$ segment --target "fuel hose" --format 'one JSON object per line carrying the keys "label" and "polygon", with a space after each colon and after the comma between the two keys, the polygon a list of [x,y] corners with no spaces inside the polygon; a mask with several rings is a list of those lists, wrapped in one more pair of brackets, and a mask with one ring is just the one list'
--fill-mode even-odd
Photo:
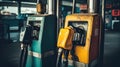
{"label": "fuel hose", "polygon": [[62,64],[62,56],[63,50],[64,49],[60,48],[59,47],[58,52],[57,58],[56,67],[61,67],[62,66],[61,62]]}
{"label": "fuel hose", "polygon": [[20,60],[20,67],[25,67],[27,58],[28,49],[28,45],[24,45],[21,47],[21,51]]}

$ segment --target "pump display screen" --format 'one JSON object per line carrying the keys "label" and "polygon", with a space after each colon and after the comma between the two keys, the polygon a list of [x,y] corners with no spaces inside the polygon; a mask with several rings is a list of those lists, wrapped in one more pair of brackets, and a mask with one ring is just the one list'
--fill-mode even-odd
{"label": "pump display screen", "polygon": [[32,35],[33,39],[38,40],[39,38],[39,34],[41,23],[41,21],[29,21],[29,25],[31,26],[33,30],[32,31]]}
{"label": "pump display screen", "polygon": [[73,45],[78,45],[85,46],[86,38],[88,27],[88,22],[86,21],[69,21],[69,24],[68,25],[73,27],[74,31],[75,31],[73,39]]}

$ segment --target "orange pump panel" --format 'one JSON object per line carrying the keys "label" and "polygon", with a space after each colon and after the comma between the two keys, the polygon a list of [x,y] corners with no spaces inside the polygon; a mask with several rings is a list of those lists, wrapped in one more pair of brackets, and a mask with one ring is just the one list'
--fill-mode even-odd
{"label": "orange pump panel", "polygon": [[[67,27],[69,23],[69,21],[87,21],[88,23],[88,28],[87,33],[85,46],[76,46],[75,51],[76,56],[78,56],[79,61],[83,63],[87,64],[91,61],[90,58],[91,53],[90,55],[91,40],[93,29],[94,20],[97,19],[95,17],[99,15],[96,14],[75,14],[71,15],[68,15],[66,18],[65,23],[65,27]],[[95,23],[97,23],[96,21]],[[70,57],[69,59],[71,59]]]}

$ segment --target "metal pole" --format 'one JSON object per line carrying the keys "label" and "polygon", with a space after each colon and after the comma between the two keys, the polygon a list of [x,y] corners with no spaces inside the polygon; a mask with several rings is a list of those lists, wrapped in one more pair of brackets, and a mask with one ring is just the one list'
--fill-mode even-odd
{"label": "metal pole", "polygon": [[61,7],[60,9],[61,5],[61,2],[62,4],[61,0],[57,0],[57,5],[56,3],[57,7],[56,5],[56,10],[57,22],[57,34],[58,36],[59,29],[61,26],[61,20],[60,22],[61,14]]}
{"label": "metal pole", "polygon": [[100,13],[102,17],[101,20],[102,18],[101,26],[102,24],[101,29],[101,35],[100,42],[101,40],[100,45],[99,56],[98,61],[99,65],[98,63],[98,67],[103,67],[103,63],[104,55],[104,38],[105,34],[104,36],[105,30],[104,32],[105,24],[105,1],[107,0],[100,0],[100,12],[98,13]]}
{"label": "metal pole", "polygon": [[59,19],[60,15],[60,0],[57,0],[57,2],[56,13],[57,19]]}
{"label": "metal pole", "polygon": [[97,7],[98,9],[97,2],[99,1],[95,0],[88,0],[88,13],[96,13]]}
{"label": "metal pole", "polygon": [[59,9],[59,4],[60,6],[59,0],[57,0],[57,5],[56,10],[57,22],[57,35],[58,37],[59,29],[59,25],[60,27],[59,22],[59,14],[60,16]]}
{"label": "metal pole", "polygon": [[94,0],[88,0],[88,13],[94,13],[93,1]]}
{"label": "metal pole", "polygon": [[39,0],[37,0],[37,3],[39,3]]}
{"label": "metal pole", "polygon": [[100,5],[101,1],[99,0],[95,0],[97,1],[96,4],[97,8],[96,9],[96,13],[102,14],[100,13],[101,11],[100,12],[101,4]]}
{"label": "metal pole", "polygon": [[53,4],[52,7],[52,11],[55,16],[56,14],[56,0],[52,0]]}
{"label": "metal pole", "polygon": [[54,8],[53,10],[54,5],[53,7],[54,4],[54,1],[52,0],[47,0],[48,2],[48,14],[54,14]]}
{"label": "metal pole", "polygon": [[18,16],[22,15],[21,14],[21,1],[17,1],[18,5]]}
{"label": "metal pole", "polygon": [[72,14],[75,13],[76,1],[77,0],[73,0],[72,12]]}

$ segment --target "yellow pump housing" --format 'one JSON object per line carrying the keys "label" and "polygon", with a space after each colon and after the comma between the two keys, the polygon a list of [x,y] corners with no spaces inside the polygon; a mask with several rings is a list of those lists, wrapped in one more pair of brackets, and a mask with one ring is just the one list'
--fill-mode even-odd
{"label": "yellow pump housing", "polygon": [[[81,24],[82,21],[83,25],[85,21],[87,25],[83,27],[87,28],[86,29],[86,36],[85,45],[84,46],[78,45],[75,47],[75,53],[78,58],[79,61],[77,62],[81,62],[87,64],[88,64],[92,61],[98,58],[99,50],[100,38],[101,34],[100,33],[101,29],[100,25],[101,26],[100,16],[97,14],[92,14],[86,13],[88,14],[83,13],[85,14],[76,14],[68,15],[66,18],[65,23],[65,27],[71,26],[70,25],[71,21],[73,24],[74,22],[77,23],[75,22],[79,23],[75,25]],[[71,55],[69,55],[69,59],[71,59]]]}

